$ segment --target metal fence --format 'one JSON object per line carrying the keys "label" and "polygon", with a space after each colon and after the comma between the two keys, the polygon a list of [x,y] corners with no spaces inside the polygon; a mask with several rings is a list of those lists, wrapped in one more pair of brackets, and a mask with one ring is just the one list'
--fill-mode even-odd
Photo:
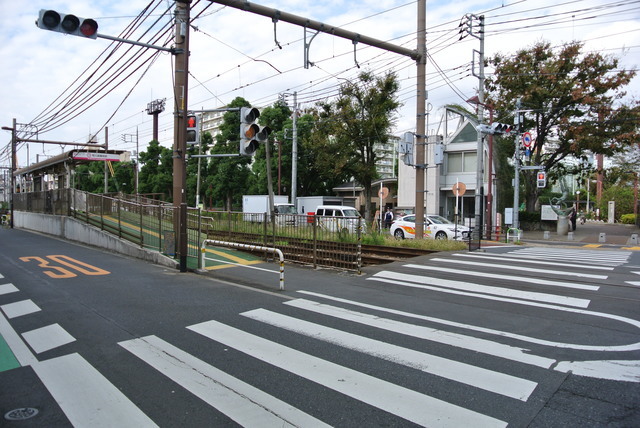
{"label": "metal fence", "polygon": [[[360,217],[319,217],[312,215],[301,215],[210,211],[189,208],[187,213],[188,265],[192,268],[199,267],[201,243],[206,239],[279,248],[283,253],[287,261],[355,271],[360,271],[362,264],[361,240],[364,223]],[[146,248],[174,256],[176,252],[176,240],[174,223],[177,213],[172,205],[149,199],[106,194],[93,194],[73,189],[60,189],[45,191],[14,194],[14,210],[70,216]]]}
{"label": "metal fence", "polygon": [[284,253],[286,260],[306,264],[359,271],[362,265],[361,244],[363,221],[360,217],[322,217],[311,215],[281,214],[269,215],[265,213],[250,214],[238,212],[203,212],[201,225],[203,234],[209,239],[245,244],[266,246],[280,249]]}

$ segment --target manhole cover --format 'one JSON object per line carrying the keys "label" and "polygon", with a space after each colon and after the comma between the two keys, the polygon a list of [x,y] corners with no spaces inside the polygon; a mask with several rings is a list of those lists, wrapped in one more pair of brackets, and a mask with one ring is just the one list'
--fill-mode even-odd
{"label": "manhole cover", "polygon": [[6,420],[14,420],[12,421],[25,420],[33,417],[38,414],[38,410],[35,408],[18,408],[7,412],[4,416]]}

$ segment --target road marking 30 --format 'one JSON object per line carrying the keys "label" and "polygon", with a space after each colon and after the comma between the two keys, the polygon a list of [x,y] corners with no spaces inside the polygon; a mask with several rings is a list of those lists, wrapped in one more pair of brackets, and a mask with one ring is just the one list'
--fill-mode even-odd
{"label": "road marking 30", "polygon": [[27,262],[34,261],[39,263],[38,266],[43,268],[43,273],[52,278],[60,279],[76,277],[78,275],[66,268],[50,263],[52,261],[85,275],[93,276],[98,275],[107,275],[111,273],[105,270],[88,264],[64,255],[50,255],[44,257],[32,256],[20,257],[20,261]]}

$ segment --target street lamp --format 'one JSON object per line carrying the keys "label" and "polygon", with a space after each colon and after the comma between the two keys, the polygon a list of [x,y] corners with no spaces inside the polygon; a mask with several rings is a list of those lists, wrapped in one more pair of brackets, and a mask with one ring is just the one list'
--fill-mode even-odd
{"label": "street lamp", "polygon": [[[488,187],[486,197],[486,214],[485,218],[486,226],[487,238],[491,240],[492,234],[492,218],[493,208],[492,203],[493,195],[492,191],[493,183],[493,173],[492,169],[493,157],[493,135],[489,133],[488,150]],[[465,101],[469,103],[482,106],[489,110],[489,124],[493,124],[494,106],[479,102],[478,96],[474,96]],[[477,153],[477,156],[483,156],[483,153]]]}

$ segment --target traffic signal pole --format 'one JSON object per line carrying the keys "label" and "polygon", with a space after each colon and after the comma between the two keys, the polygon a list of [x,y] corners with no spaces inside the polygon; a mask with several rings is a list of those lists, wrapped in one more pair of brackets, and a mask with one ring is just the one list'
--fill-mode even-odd
{"label": "traffic signal pole", "polygon": [[187,272],[187,253],[188,249],[186,187],[186,133],[188,109],[189,34],[190,4],[191,0],[180,0],[176,1],[175,16],[174,82],[174,132],[173,155],[173,195],[174,217],[174,230],[177,243],[177,251],[180,272]]}

